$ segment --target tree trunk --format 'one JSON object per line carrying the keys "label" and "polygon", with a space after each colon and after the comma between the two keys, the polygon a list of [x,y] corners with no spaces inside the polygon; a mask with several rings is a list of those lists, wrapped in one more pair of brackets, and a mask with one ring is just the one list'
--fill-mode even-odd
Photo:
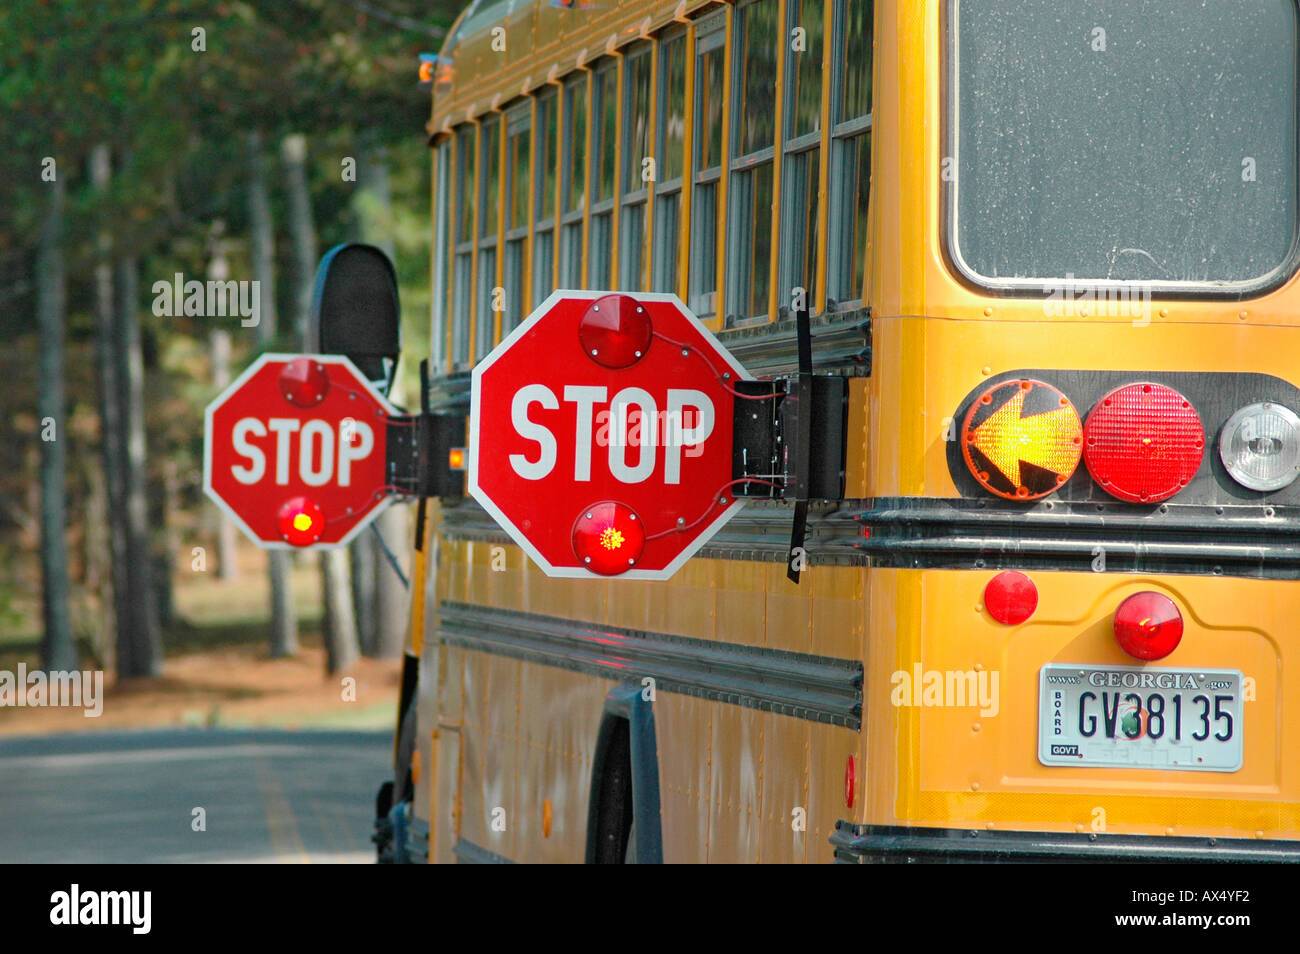
{"label": "tree trunk", "polygon": [[[253,279],[259,284],[260,320],[257,330],[259,344],[263,350],[271,346],[276,336],[277,316],[275,279],[274,229],[265,163],[263,138],[259,130],[248,133],[249,187],[248,196]],[[290,554],[280,550],[269,550],[267,564],[270,599],[270,654],[274,659],[296,655],[298,648],[296,607],[292,596]]]}
{"label": "tree trunk", "polygon": [[290,554],[282,550],[269,550],[268,555],[268,573],[270,588],[271,612],[270,654],[272,658],[283,658],[295,656],[299,650],[296,606],[294,602],[291,577],[292,563]]}
{"label": "tree trunk", "polygon": [[[112,244],[105,211],[101,213],[96,245],[94,328],[100,399],[101,438],[106,494],[112,598],[111,628],[115,638],[119,677],[129,676],[132,656],[129,585],[127,578],[127,527],[126,523],[124,418],[121,405],[122,385],[118,378],[115,309],[113,291]],[[92,184],[104,202],[111,175],[110,148],[102,143],[93,149],[90,159]]]}
{"label": "tree trunk", "polygon": [[294,311],[295,333],[297,340],[306,340],[318,255],[318,248],[306,169],[306,139],[300,133],[284,137],[282,149],[285,171],[285,183],[289,201],[289,222],[294,254]]}
{"label": "tree trunk", "polygon": [[374,656],[376,652],[376,619],[376,561],[377,557],[375,536],[367,530],[359,535],[349,547],[351,559],[351,583],[361,651],[363,655]]}
{"label": "tree trunk", "polygon": [[[306,140],[301,134],[292,134],[282,141],[282,153],[285,169],[285,183],[289,201],[289,223],[294,252],[294,311],[295,331],[305,350],[311,350],[316,344],[309,340],[308,330],[318,253],[310,195],[306,171]],[[323,639],[326,649],[328,672],[335,673],[348,669],[359,655],[356,621],[349,578],[347,549],[340,548],[321,551],[323,615]]]}
{"label": "tree trunk", "polygon": [[327,671],[332,675],[349,670],[355,663],[359,654],[357,633],[349,586],[347,549],[339,548],[322,551],[320,555],[324,599],[323,632],[326,654]]}
{"label": "tree trunk", "polygon": [[269,188],[266,175],[262,134],[257,129],[247,135],[249,169],[248,200],[253,278],[259,285],[260,318],[257,330],[259,346],[265,350],[271,345],[276,335],[277,317],[274,258],[274,235]]}
{"label": "tree trunk", "polygon": [[138,265],[135,257],[123,256],[119,261],[116,288],[119,296],[115,339],[123,421],[124,452],[123,467],[125,500],[128,603],[131,623],[127,641],[131,647],[129,659],[119,647],[118,675],[155,676],[162,672],[162,650],[156,594],[153,583],[154,558],[152,553],[147,482],[147,446],[144,409],[144,372],[138,311]]}
{"label": "tree trunk", "polygon": [[[40,514],[43,613],[42,664],[50,672],[73,670],[78,665],[72,637],[66,532],[66,431],[64,372],[64,333],[66,314],[66,293],[63,250],[64,180],[58,179],[49,186],[48,208],[41,234],[37,261],[38,321],[40,336],[38,415],[42,432],[40,468],[41,505]],[[45,433],[47,419],[52,422],[53,434]]]}
{"label": "tree trunk", "polygon": [[[237,555],[237,530],[234,524],[224,513],[218,512],[217,536],[218,550],[218,577],[225,582],[238,578]],[[213,330],[210,337],[211,363],[214,387],[217,392],[224,390],[230,383],[231,338],[228,331],[218,327]]]}

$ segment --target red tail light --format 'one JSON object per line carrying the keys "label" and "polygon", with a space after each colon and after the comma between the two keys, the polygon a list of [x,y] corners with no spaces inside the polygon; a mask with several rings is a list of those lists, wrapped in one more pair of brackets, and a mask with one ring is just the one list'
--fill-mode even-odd
{"label": "red tail light", "polygon": [[1179,610],[1172,600],[1161,594],[1147,591],[1135,594],[1125,599],[1116,612],[1114,619],[1114,632],[1120,646],[1133,657],[1146,661],[1159,660],[1173,652],[1181,640],[1183,633],[1183,621]]}
{"label": "red tail light", "polygon": [[1084,426],[1084,460],[1093,479],[1112,496],[1129,503],[1156,503],[1172,497],[1189,483],[1199,468],[1204,450],[1204,430],[1198,414],[1187,399],[1176,390],[1160,384],[1136,383],[1115,389],[1103,397],[1088,416]]}

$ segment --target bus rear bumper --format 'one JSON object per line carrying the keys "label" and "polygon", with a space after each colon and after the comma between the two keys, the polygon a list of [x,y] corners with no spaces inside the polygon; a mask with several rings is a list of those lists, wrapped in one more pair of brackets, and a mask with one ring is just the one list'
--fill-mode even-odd
{"label": "bus rear bumper", "polygon": [[830,839],[837,863],[862,864],[957,863],[1106,863],[1125,862],[1148,863],[1174,862],[1191,863],[1300,863],[1300,841],[1181,837],[1016,831],[989,831],[866,825],[839,821]]}

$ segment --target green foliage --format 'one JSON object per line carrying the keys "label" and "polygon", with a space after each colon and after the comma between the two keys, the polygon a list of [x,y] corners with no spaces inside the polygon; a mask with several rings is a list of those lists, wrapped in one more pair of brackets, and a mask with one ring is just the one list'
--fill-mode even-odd
{"label": "green foliage", "polygon": [[[403,369],[410,382],[428,340],[428,153],[423,125],[428,114],[428,95],[417,86],[418,53],[436,51],[460,4],[450,0],[0,0],[0,373],[11,386],[0,397],[0,444],[16,452],[0,470],[0,497],[23,502],[34,475],[34,375],[35,251],[49,186],[42,178],[44,160],[52,158],[68,192],[65,224],[69,330],[67,366],[71,450],[69,518],[74,528],[84,519],[87,473],[96,466],[95,383],[89,356],[96,233],[106,226],[116,255],[129,255],[140,264],[140,311],[147,369],[147,419],[152,473],[168,458],[180,466],[183,504],[197,504],[203,404],[213,395],[205,345],[217,319],[155,317],[150,309],[154,281],[206,276],[215,222],[221,224],[232,279],[251,279],[247,230],[248,132],[262,132],[276,233],[277,294],[282,329],[291,310],[293,260],[278,143],[286,133],[303,133],[308,140],[311,195],[320,249],[361,236],[361,219],[375,212],[357,199],[358,183],[342,180],[341,160],[359,156],[361,145],[387,148],[392,205],[376,224],[393,245],[403,300],[404,341],[416,358]],[[101,143],[112,147],[114,172],[107,195],[92,193],[85,170],[90,152]],[[224,318],[235,340],[236,368],[258,347],[252,331]],[[0,545],[21,537],[22,521],[0,509]]]}

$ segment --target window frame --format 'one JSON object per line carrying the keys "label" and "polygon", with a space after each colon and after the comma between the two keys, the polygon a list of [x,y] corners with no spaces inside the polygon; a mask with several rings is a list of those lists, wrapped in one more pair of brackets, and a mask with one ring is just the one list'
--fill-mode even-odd
{"label": "window frame", "polygon": [[824,153],[830,148],[831,137],[827,135],[826,108],[829,85],[834,86],[839,71],[825,69],[827,45],[835,41],[834,12],[840,3],[833,3],[831,23],[825,21],[826,0],[812,0],[811,5],[822,7],[821,61],[819,65],[818,128],[811,132],[791,136],[796,119],[795,91],[798,79],[798,63],[789,47],[789,38],[798,17],[798,8],[792,0],[786,0],[786,16],[782,41],[785,45],[786,66],[780,96],[786,106],[778,134],[781,146],[779,201],[780,240],[776,250],[777,268],[776,290],[778,318],[787,317],[790,312],[791,293],[796,286],[795,263],[790,253],[796,248],[789,238],[792,224],[801,211],[805,212],[802,193],[793,188],[794,159],[805,159],[811,153],[816,153],[816,162],[811,164],[811,174],[816,184],[814,193],[818,202],[809,229],[814,251],[814,265],[804,292],[805,307],[811,316],[825,309],[820,298],[820,289],[827,283],[822,276],[826,271],[821,250],[821,234],[824,228],[825,184],[822,177]]}
{"label": "window frame", "polygon": [[[529,261],[530,307],[535,308],[555,290],[558,270],[558,251],[562,183],[560,179],[564,172],[562,114],[563,84],[556,82],[537,91],[533,96],[532,167],[532,187],[530,207],[531,224],[530,229],[531,241]],[[543,127],[542,118],[545,107],[549,104],[553,110],[555,118],[554,141],[555,160],[551,215],[544,218],[544,200],[546,176],[545,142],[538,134]],[[536,270],[538,238],[549,234],[550,244],[550,275],[538,286],[540,272]]]}
{"label": "window frame", "polygon": [[[448,359],[451,371],[472,367],[475,335],[475,294],[477,286],[478,202],[469,212],[469,235],[464,241],[460,240],[459,230],[462,207],[467,195],[478,195],[478,177],[480,157],[480,123],[475,119],[457,126],[453,131],[456,183],[454,193],[455,206],[452,225],[450,294],[451,298],[450,318],[452,330]],[[470,137],[464,152],[460,150],[462,137]],[[463,283],[460,274],[463,258],[466,266]],[[466,159],[462,168],[462,155]]]}
{"label": "window frame", "polygon": [[[653,158],[656,179],[658,171],[658,158],[656,139],[657,62],[659,43],[653,40],[638,42],[622,51],[618,133],[616,197],[619,206],[618,225],[626,234],[620,234],[617,245],[618,259],[612,268],[618,278],[617,288],[630,291],[643,291],[645,287],[649,263],[646,242],[647,217],[652,213],[650,199],[655,182],[645,183],[639,175],[644,158]],[[633,95],[633,67],[637,60],[644,60],[648,71],[647,83],[645,152],[632,171],[625,167],[630,161],[634,118],[631,114]],[[624,275],[628,247],[634,240],[640,266],[636,275]],[[640,234],[627,233],[630,216],[639,205],[642,214]],[[630,188],[629,176],[634,170],[637,189]]]}
{"label": "window frame", "polygon": [[[471,341],[471,361],[476,363],[488,354],[499,340],[503,312],[492,309],[492,298],[501,284],[501,272],[503,265],[502,232],[504,225],[504,207],[506,113],[494,110],[480,118],[477,150],[479,154],[475,194],[477,198],[474,214],[476,226],[474,322]],[[486,222],[488,187],[487,162],[491,161],[487,153],[490,125],[496,130],[497,173],[496,190],[496,222]],[[487,275],[483,266],[488,252],[492,253],[492,275]],[[485,318],[490,319],[491,329],[485,332],[476,322]],[[489,293],[487,303],[483,302],[478,296],[485,288]]]}
{"label": "window frame", "polygon": [[[946,0],[941,30],[940,47],[943,116],[940,123],[941,155],[952,159],[954,172],[949,182],[940,175],[942,198],[942,237],[940,243],[947,266],[957,278],[970,287],[1000,298],[1044,296],[1071,280],[1067,276],[1033,279],[997,279],[979,274],[964,261],[957,243],[960,169],[959,101],[960,69],[957,38],[960,0]],[[1073,279],[1077,282],[1099,290],[1143,288],[1154,298],[1168,300],[1244,300],[1266,296],[1290,282],[1300,267],[1300,194],[1298,190],[1293,214],[1291,244],[1287,255],[1274,270],[1256,278],[1237,282],[1207,281],[1166,281],[1103,279]],[[1300,2],[1294,2],[1297,45],[1292,84],[1300,91]],[[1294,158],[1296,171],[1300,175],[1300,123],[1297,123]]]}
{"label": "window frame", "polygon": [[450,350],[451,312],[448,306],[448,278],[451,243],[451,213],[449,209],[452,148],[450,138],[444,136],[433,148],[433,168],[432,172],[434,205],[433,209],[431,263],[430,367],[444,370]]}
{"label": "window frame", "polygon": [[[587,223],[590,207],[590,192],[592,71],[584,67],[564,79],[560,89],[557,160],[560,166],[559,200],[556,208],[557,222],[555,247],[557,284],[581,289],[586,286],[586,263]],[[569,97],[582,102],[583,120],[583,156],[582,160],[583,180],[577,208],[570,211],[567,207],[573,194],[574,176],[573,150],[565,144],[571,142],[575,110],[567,108]],[[576,281],[566,281],[571,266],[576,270]],[[569,240],[576,235],[576,244]],[[570,260],[576,253],[576,263]]]}
{"label": "window frame", "polygon": [[[764,265],[767,283],[766,298],[761,311],[754,314],[744,314],[734,306],[743,295],[744,278],[740,266],[743,237],[759,234],[752,229],[732,228],[738,222],[741,196],[737,180],[748,175],[750,183],[764,166],[770,167],[772,199],[779,200],[780,160],[777,147],[783,132],[783,78],[781,74],[785,61],[785,21],[780,15],[784,10],[783,0],[745,0],[734,5],[734,25],[730,38],[732,84],[724,109],[730,118],[731,134],[723,158],[728,174],[724,214],[727,220],[723,307],[720,316],[721,326],[726,329],[746,328],[767,323],[776,318],[771,309],[773,266],[779,247],[772,239],[773,225],[779,226],[780,202],[775,200],[776,212],[770,212],[766,223],[768,234],[768,258]],[[776,26],[775,37],[776,75],[773,79],[774,129],[773,141],[749,153],[739,155],[742,101],[739,90],[742,77],[746,11],[762,3],[776,4]]]}
{"label": "window frame", "polygon": [[[731,79],[731,24],[734,10],[729,6],[695,21],[688,68],[693,99],[687,106],[691,141],[687,154],[690,189],[690,246],[688,250],[685,283],[687,304],[716,329],[725,328],[727,189],[731,111],[729,107]],[[703,167],[703,102],[701,97],[700,62],[703,57],[717,50],[721,51],[723,89],[716,94],[723,104],[719,116],[719,161],[717,166]],[[713,239],[711,256],[695,240],[701,188],[713,188]],[[706,312],[695,305],[697,290],[695,282],[701,277],[709,279],[714,299],[714,311]],[[713,269],[704,267],[711,258]]]}
{"label": "window frame", "polygon": [[[688,267],[679,252],[682,227],[689,210],[687,204],[687,183],[693,180],[692,150],[694,45],[691,30],[684,26],[664,30],[658,37],[655,52],[657,62],[655,71],[653,149],[655,160],[655,177],[647,214],[652,218],[649,271],[649,287],[660,292],[681,293],[684,275]],[[667,128],[668,72],[665,67],[667,46],[678,41],[682,44],[682,113],[683,121],[681,165],[679,174],[671,180],[660,180],[667,153]],[[670,230],[661,227],[661,202],[676,198],[676,229]],[[664,280],[670,276],[675,277],[672,283]]]}
{"label": "window frame", "polygon": [[[852,263],[853,252],[846,244],[845,214],[851,214],[850,204],[840,189],[846,164],[849,160],[849,141],[863,135],[870,137],[868,161],[868,192],[874,177],[874,112],[875,84],[871,85],[870,112],[840,121],[842,91],[839,81],[834,81],[829,91],[829,120],[827,133],[828,175],[826,189],[828,212],[826,220],[826,254],[822,266],[825,306],[827,312],[860,308],[866,299],[863,287],[854,288],[850,297],[835,297],[839,290],[831,286],[838,277],[832,265],[831,256],[848,254],[850,280],[855,269]],[[837,79],[844,73],[844,54],[842,41],[847,19],[846,0],[834,0],[831,57],[832,66],[831,75]],[[872,41],[874,50],[875,28],[875,6],[873,2]],[[870,228],[870,215],[863,227]],[[873,54],[871,68],[874,74],[875,58]]]}
{"label": "window frame", "polygon": [[[500,314],[498,340],[507,333],[507,321],[513,322],[509,328],[517,326],[526,317],[531,293],[530,270],[531,249],[530,245],[533,193],[533,98],[528,97],[504,110],[502,114],[504,155],[501,171],[501,186],[503,198],[500,209],[501,263],[498,270],[505,293],[507,307]],[[511,161],[510,139],[521,130],[528,139],[522,171],[526,183],[523,207],[523,221],[511,228],[509,212],[513,211],[513,191],[519,172]],[[518,314],[510,315],[511,290],[505,283],[512,277],[507,274],[512,245],[517,245],[517,253],[520,257],[519,270]]]}
{"label": "window frame", "polygon": [[[617,289],[618,239],[622,163],[621,144],[621,120],[623,93],[623,58],[620,52],[600,57],[589,70],[588,102],[587,217],[584,223],[585,263],[585,288],[600,290]],[[610,197],[597,200],[597,183],[601,172],[600,163],[604,156],[600,149],[600,136],[604,131],[597,128],[597,114],[603,112],[605,105],[601,84],[611,72],[615,113],[611,140],[613,175]],[[607,271],[603,276],[596,275],[592,264],[597,260],[594,245],[596,222],[601,216],[608,220]]]}

